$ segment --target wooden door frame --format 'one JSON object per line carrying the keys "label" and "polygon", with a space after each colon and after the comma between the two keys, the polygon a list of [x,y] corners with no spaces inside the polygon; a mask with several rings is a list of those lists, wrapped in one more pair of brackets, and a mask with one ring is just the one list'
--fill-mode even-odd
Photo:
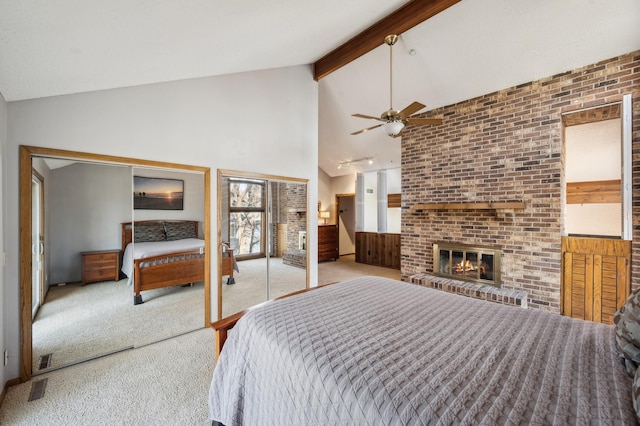
{"label": "wooden door frame", "polygon": [[30,146],[19,145],[19,264],[21,317],[20,334],[20,381],[30,381],[32,374],[32,330],[31,307],[32,299],[31,290],[32,286],[31,235],[32,231],[31,216],[32,203],[31,198],[31,183],[32,159],[39,157],[57,158],[108,164],[124,165],[134,167],[149,167],[173,170],[178,170],[204,173],[204,209],[205,265],[204,285],[205,291],[204,326],[208,327],[210,323],[210,300],[211,296],[210,287],[210,169],[205,167],[98,154]]}

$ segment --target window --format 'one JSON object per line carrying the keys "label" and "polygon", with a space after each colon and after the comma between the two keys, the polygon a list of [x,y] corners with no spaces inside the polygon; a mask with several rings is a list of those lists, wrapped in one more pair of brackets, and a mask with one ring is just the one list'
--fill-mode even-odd
{"label": "window", "polygon": [[265,191],[264,181],[241,180],[229,179],[229,236],[231,248],[238,257],[256,257],[264,255],[264,226],[266,214]]}

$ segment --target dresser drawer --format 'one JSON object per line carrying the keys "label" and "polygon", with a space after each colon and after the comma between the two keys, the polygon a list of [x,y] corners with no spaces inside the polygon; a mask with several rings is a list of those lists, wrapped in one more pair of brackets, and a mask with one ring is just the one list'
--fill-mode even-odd
{"label": "dresser drawer", "polygon": [[84,271],[83,277],[85,282],[91,282],[111,280],[116,280],[114,279],[116,272],[115,266],[110,268],[94,269],[92,268]]}
{"label": "dresser drawer", "polygon": [[91,264],[99,264],[110,263],[112,264],[117,261],[118,253],[99,253],[95,254],[92,253],[84,255],[84,263]]}

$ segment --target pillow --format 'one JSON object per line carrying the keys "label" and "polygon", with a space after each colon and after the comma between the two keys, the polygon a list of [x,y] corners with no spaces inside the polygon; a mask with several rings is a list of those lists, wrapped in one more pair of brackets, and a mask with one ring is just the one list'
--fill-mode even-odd
{"label": "pillow", "polygon": [[625,303],[614,315],[616,346],[624,361],[628,373],[633,377],[640,362],[640,291],[635,291],[629,297]]}
{"label": "pillow", "polygon": [[151,242],[162,241],[166,240],[164,227],[162,223],[149,223],[145,224],[134,224],[134,242]]}
{"label": "pillow", "polygon": [[165,222],[165,226],[166,238],[168,241],[184,239],[189,238],[197,238],[196,227],[196,222]]}

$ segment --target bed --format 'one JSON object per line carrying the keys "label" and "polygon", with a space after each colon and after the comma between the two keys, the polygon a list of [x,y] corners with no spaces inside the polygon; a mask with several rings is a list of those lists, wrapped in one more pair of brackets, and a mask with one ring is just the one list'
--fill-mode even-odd
{"label": "bed", "polygon": [[[203,281],[205,268],[204,261],[204,240],[198,238],[198,222],[183,220],[145,220],[147,221],[126,222],[121,224],[123,258],[121,271],[128,277],[129,282],[134,288],[134,306],[143,303],[141,292],[148,290]],[[227,275],[233,278],[234,266],[233,251],[222,256],[222,276]]]}
{"label": "bed", "polygon": [[589,424],[634,425],[636,420],[632,398],[632,379],[624,367],[617,347],[614,326],[578,320],[542,311],[506,306],[380,277],[362,277],[330,285],[266,303],[212,324],[221,349],[209,391],[209,413],[212,424],[234,425],[417,424],[539,424]]}

